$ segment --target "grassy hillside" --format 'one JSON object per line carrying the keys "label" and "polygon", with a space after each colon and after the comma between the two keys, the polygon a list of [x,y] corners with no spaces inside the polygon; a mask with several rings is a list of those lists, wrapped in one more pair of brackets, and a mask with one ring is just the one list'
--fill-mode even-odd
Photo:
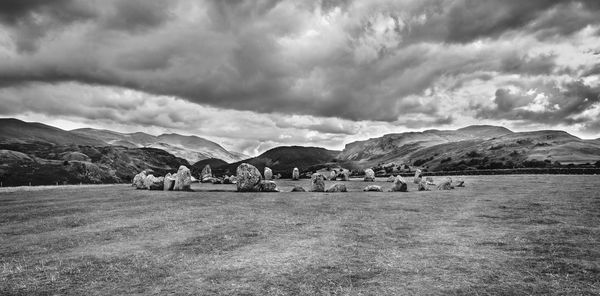
{"label": "grassy hillside", "polygon": [[39,123],[30,123],[15,119],[6,119],[0,118],[0,143],[26,143],[34,141],[48,143],[58,145],[90,145],[105,146],[107,144],[101,140],[83,135],[76,134],[57,128]]}
{"label": "grassy hillside", "polygon": [[[181,295],[185,294],[202,295],[596,295],[600,293],[600,204],[597,192],[598,176],[537,176],[464,177],[467,187],[459,190],[418,192],[411,182],[408,193],[374,193],[354,192],[334,194],[313,193],[157,192],[137,190],[125,185],[89,187],[71,186],[33,190],[0,188],[0,295]],[[194,184],[194,190],[233,190],[234,185]],[[309,180],[277,182],[287,192],[294,184],[307,187]],[[352,191],[365,187],[364,182],[345,182]],[[376,182],[388,189],[390,183]]]}
{"label": "grassy hillside", "polygon": [[0,179],[4,186],[33,185],[62,184],[95,183],[128,183],[134,175],[145,169],[151,169],[158,175],[163,175],[169,172],[176,172],[180,165],[190,166],[187,161],[176,157],[162,150],[150,148],[130,148],[115,146],[96,147],[92,146],[78,146],[74,145],[66,146],[54,145],[42,142],[33,142],[26,144],[0,144]]}
{"label": "grassy hillside", "polygon": [[312,166],[332,161],[339,153],[339,151],[334,151],[316,147],[290,146],[282,146],[271,149],[256,157],[216,168],[214,173],[222,174],[226,173],[230,174],[235,173],[237,167],[242,163],[248,163],[254,165],[262,172],[266,166],[271,168],[274,174],[280,174],[285,177],[290,177],[294,167],[298,167],[301,172]]}

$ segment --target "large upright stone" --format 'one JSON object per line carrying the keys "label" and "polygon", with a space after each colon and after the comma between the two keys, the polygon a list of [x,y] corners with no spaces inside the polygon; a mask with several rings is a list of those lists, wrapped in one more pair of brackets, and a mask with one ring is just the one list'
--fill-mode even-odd
{"label": "large upright stone", "polygon": [[336,171],[334,170],[332,170],[329,174],[329,180],[333,180],[334,181],[336,180],[338,175]]}
{"label": "large upright stone", "polygon": [[300,177],[299,170],[296,166],[293,170],[292,175],[292,180],[299,180],[299,175]]}
{"label": "large upright stone", "polygon": [[273,178],[273,173],[271,169],[267,167],[265,167],[264,172],[264,179],[267,180],[272,180]]}
{"label": "large upright stone", "polygon": [[174,187],[175,183],[175,179],[174,176],[171,175],[171,173],[166,173],[168,174],[164,177],[163,186],[163,190],[166,191],[172,191]]}
{"label": "large upright stone", "polygon": [[311,190],[309,191],[316,192],[324,192],[325,190],[325,179],[322,175],[318,173],[314,173],[311,177]]}
{"label": "large upright stone", "polygon": [[402,176],[398,175],[395,180],[394,182],[394,186],[392,187],[391,191],[396,192],[407,192],[407,184],[405,180],[404,180]]}
{"label": "large upright stone", "polygon": [[243,163],[238,166],[236,171],[237,179],[237,191],[242,192],[251,192],[260,191],[260,185],[262,177],[258,169],[252,165],[247,163]]}
{"label": "large upright stone", "polygon": [[184,167],[183,165],[179,167],[178,171],[175,175],[175,183],[173,189],[173,190],[178,191],[187,191],[191,190],[191,173],[189,169],[185,166]]}
{"label": "large upright stone", "polygon": [[341,180],[344,181],[349,181],[350,171],[346,169],[343,169],[341,173],[340,172]]}
{"label": "large upright stone", "polygon": [[414,178],[413,182],[416,184],[419,184],[421,182],[422,178],[422,171],[419,169],[418,168],[415,172]]}
{"label": "large upright stone", "polygon": [[200,179],[200,181],[204,183],[208,183],[213,181],[213,177],[211,168],[209,164],[207,164],[203,169],[201,172]]}
{"label": "large upright stone", "polygon": [[367,182],[374,182],[375,180],[375,174],[373,170],[371,169],[367,169],[365,170],[365,174],[364,181]]}
{"label": "large upright stone", "polygon": [[138,189],[146,189],[144,184],[145,178],[146,180],[146,175],[145,171],[143,171],[133,177],[133,183],[132,185]]}
{"label": "large upright stone", "polygon": [[163,190],[164,184],[164,177],[156,177],[152,174],[147,176],[144,182],[146,189],[151,190]]}

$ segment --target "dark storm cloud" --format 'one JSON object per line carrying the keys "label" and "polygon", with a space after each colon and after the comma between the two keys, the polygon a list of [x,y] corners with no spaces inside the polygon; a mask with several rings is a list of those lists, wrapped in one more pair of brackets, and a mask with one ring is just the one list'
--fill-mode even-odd
{"label": "dark storm cloud", "polygon": [[[8,32],[11,44],[3,52],[10,57],[0,62],[0,87],[35,82],[59,83],[73,81],[94,85],[115,86],[134,89],[153,94],[175,96],[197,103],[231,109],[268,113],[303,114],[352,120],[371,120],[403,123],[407,127],[415,127],[420,124],[441,125],[454,122],[435,101],[445,94],[438,87],[440,80],[452,80],[450,90],[458,90],[474,80],[492,80],[497,75],[549,76],[562,69],[557,64],[557,53],[529,53],[527,48],[511,47],[510,42],[516,38],[528,39],[522,45],[554,36],[558,41],[567,39],[586,26],[597,24],[600,7],[597,1],[553,1],[541,0],[519,1],[466,0],[392,1],[365,2],[361,1],[164,1],[118,0],[90,2],[72,0],[32,1],[0,1],[0,30]],[[496,93],[496,108],[504,114],[510,114],[509,106],[522,104],[517,95]],[[356,132],[353,127],[316,123],[307,127],[326,133],[351,134]],[[427,121],[413,122],[403,117],[416,115],[438,118]],[[551,95],[577,97],[582,95],[555,92]],[[488,111],[480,107],[478,115],[485,118]],[[536,114],[519,113],[521,117],[534,118]],[[569,109],[563,101],[556,103],[562,108]]]}
{"label": "dark storm cloud", "polygon": [[519,120],[532,123],[559,124],[570,124],[591,122],[597,119],[581,115],[586,111],[596,107],[600,102],[600,87],[592,87],[585,85],[582,81],[577,81],[560,86],[556,85],[547,85],[535,92],[527,93],[516,93],[507,89],[498,89],[493,100],[494,105],[490,107],[476,106],[478,118],[491,119],[502,119]]}

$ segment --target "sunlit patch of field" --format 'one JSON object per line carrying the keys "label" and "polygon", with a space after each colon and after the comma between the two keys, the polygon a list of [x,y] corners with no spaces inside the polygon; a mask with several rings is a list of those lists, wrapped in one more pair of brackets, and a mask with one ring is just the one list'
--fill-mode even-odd
{"label": "sunlit patch of field", "polygon": [[[168,192],[136,190],[127,185],[48,188],[35,190],[0,190],[0,295],[63,294],[81,295],[150,294],[303,295],[389,295],[393,294],[462,295],[598,295],[600,291],[600,176],[476,176],[464,177],[467,187],[451,191],[417,192],[415,184],[409,184],[409,193],[361,192],[366,183],[359,181],[344,182],[352,193],[235,193],[233,185],[194,184],[195,192]],[[279,180],[278,186],[286,192],[299,183],[308,189],[308,181]],[[376,182],[387,190],[392,183]]]}

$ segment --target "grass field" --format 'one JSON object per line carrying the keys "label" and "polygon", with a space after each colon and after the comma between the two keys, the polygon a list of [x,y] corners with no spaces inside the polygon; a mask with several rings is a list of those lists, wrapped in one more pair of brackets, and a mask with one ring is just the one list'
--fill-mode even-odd
{"label": "grass field", "polygon": [[[352,193],[234,193],[232,185],[195,184],[197,192],[156,192],[136,190],[127,185],[48,187],[36,190],[0,190],[0,295],[66,294],[81,295],[223,294],[228,295],[494,295],[600,295],[600,176],[513,175],[509,176],[464,176],[467,187],[451,191],[416,192],[416,185],[409,184],[409,193],[360,193],[366,183],[358,181],[345,182]],[[277,183],[286,192],[298,183],[308,187],[308,180],[296,182],[282,180]],[[392,183],[376,182],[387,190]]]}

